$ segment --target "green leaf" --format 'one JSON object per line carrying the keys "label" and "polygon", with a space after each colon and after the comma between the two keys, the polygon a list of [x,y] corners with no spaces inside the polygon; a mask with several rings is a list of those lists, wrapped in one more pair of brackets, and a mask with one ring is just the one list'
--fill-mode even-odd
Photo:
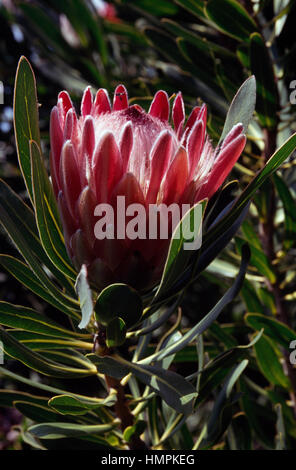
{"label": "green leaf", "polygon": [[243,286],[241,290],[241,295],[246,305],[247,311],[250,312],[262,313],[264,312],[264,308],[256,291],[252,282],[249,282],[246,278],[243,285]]}
{"label": "green leaf", "polygon": [[62,327],[55,322],[47,318],[42,314],[31,309],[21,306],[11,304],[6,302],[0,301],[0,324],[14,328],[18,328],[23,330],[53,337],[59,337],[63,339],[71,339],[75,338],[80,339],[85,338],[85,336]]}
{"label": "green leaf", "polygon": [[129,328],[136,324],[141,318],[143,309],[142,300],[136,290],[125,284],[117,283],[109,286],[102,290],[97,299],[95,306],[95,314],[98,323],[107,326],[114,318],[119,317],[125,322],[127,328]]}
{"label": "green leaf", "polygon": [[164,18],[161,21],[161,22],[169,32],[173,33],[176,36],[185,39],[189,42],[208,55],[212,52],[226,57],[234,57],[233,53],[227,49],[215,43],[210,41],[204,37],[199,36],[196,32],[193,33],[192,31],[183,27],[178,23],[170,19]]}
{"label": "green leaf", "polygon": [[281,386],[287,389],[291,386],[289,379],[284,373],[283,368],[280,362],[280,359],[272,342],[269,338],[263,335],[260,340],[254,346],[257,361],[259,368],[268,381],[273,384]]}
{"label": "green leaf", "polygon": [[235,0],[213,0],[209,0],[206,4],[205,11],[208,18],[215,23],[220,30],[230,36],[241,41],[248,42],[250,34],[257,30],[256,24],[252,18],[240,3]]}
{"label": "green leaf", "polygon": [[29,289],[44,300],[56,308],[63,312],[72,317],[77,318],[77,316],[78,308],[77,310],[78,305],[74,303],[74,298],[73,301],[73,306],[69,306],[67,307],[59,302],[54,295],[45,288],[31,269],[24,263],[18,259],[11,256],[2,254],[0,257],[0,264],[23,285]]}
{"label": "green leaf", "polygon": [[272,176],[275,184],[276,190],[283,204],[285,215],[285,237],[283,241],[284,250],[288,250],[295,245],[296,235],[296,204],[294,199],[289,188],[283,179],[276,173]]}
{"label": "green leaf", "polygon": [[125,4],[131,4],[135,7],[140,8],[154,16],[173,15],[177,14],[179,8],[170,0],[159,0],[156,2],[151,2],[151,0],[123,0],[122,3]]}
{"label": "green leaf", "polygon": [[272,155],[266,164],[257,174],[241,194],[236,200],[230,210],[226,214],[226,215],[210,228],[204,237],[203,245],[203,249],[205,249],[219,237],[219,235],[223,234],[231,224],[235,222],[245,206],[248,204],[249,200],[253,197],[257,190],[264,182],[268,177],[272,175],[283,162],[289,157],[296,147],[296,132]]}
{"label": "green leaf", "polygon": [[39,148],[35,141],[30,141],[30,148],[32,175],[32,179],[33,197],[36,216],[36,220],[41,241],[44,249],[55,266],[59,269],[66,275],[75,280],[76,274],[71,265],[66,249],[60,221],[56,205],[56,201],[53,193],[53,189],[46,172]]}
{"label": "green leaf", "polygon": [[253,397],[252,391],[246,384],[245,378],[240,379],[240,390],[242,394],[241,399],[243,410],[249,422],[251,428],[256,437],[261,444],[269,449],[274,449],[274,441],[275,417],[272,409],[268,404],[260,405]]}
{"label": "green leaf", "polygon": [[204,0],[174,0],[175,2],[194,15],[198,18],[205,18],[204,7]]}
{"label": "green leaf", "polygon": [[35,221],[33,213],[30,210],[12,190],[0,179],[0,222],[10,237],[17,247],[19,251],[39,280],[51,295],[55,296],[56,300],[63,305],[69,307],[69,311],[77,309],[77,305],[74,300],[62,293],[46,274],[41,265],[40,261],[46,265],[68,290],[73,291],[73,286],[65,276],[57,270],[48,258],[41,245],[38,237],[38,233],[35,232]]}
{"label": "green leaf", "polygon": [[79,399],[75,397],[68,395],[62,395],[56,396],[52,398],[48,401],[48,405],[60,413],[64,415],[83,415],[87,413],[92,410],[105,406],[109,407],[114,405],[116,401],[116,392],[112,392],[110,395],[103,399],[95,398],[83,399]]}
{"label": "green leaf", "polygon": [[219,144],[223,141],[226,136],[237,123],[242,123],[244,128],[244,132],[247,133],[248,126],[252,118],[255,109],[256,97],[256,80],[254,76],[251,76],[243,83],[237,92],[232,101],[228,110],[222,133],[220,139]]}
{"label": "green leaf", "polygon": [[118,426],[118,421],[114,421],[108,424],[92,425],[85,425],[73,423],[62,422],[58,422],[54,423],[48,422],[36,425],[31,426],[28,430],[32,434],[40,439],[59,439],[67,437],[73,437],[95,435],[105,434],[113,429]]}
{"label": "green leaf", "polygon": [[82,377],[96,374],[96,368],[91,366],[88,362],[84,362],[84,368],[67,367],[66,366],[47,359],[38,353],[34,352],[16,340],[6,331],[0,326],[0,337],[3,343],[5,353],[23,363],[30,368],[35,370],[45,375],[56,377],[69,378],[80,378]]}
{"label": "green leaf", "polygon": [[296,340],[296,333],[290,328],[276,319],[271,317],[267,317],[266,315],[262,315],[257,313],[248,313],[245,317],[246,323],[256,330],[264,329],[264,334],[277,343],[284,347],[288,352],[291,341]]}
{"label": "green leaf", "polygon": [[153,304],[167,291],[186,268],[192,256],[193,252],[195,252],[200,248],[202,240],[202,220],[206,206],[207,201],[203,201],[197,204],[196,204],[184,215],[174,231],[171,239],[167,257],[160,284],[153,300]]}
{"label": "green leaf", "polygon": [[93,305],[92,292],[89,285],[87,275],[87,269],[86,265],[82,265],[81,269],[78,275],[76,280],[75,287],[79,299],[82,315],[81,321],[78,326],[81,329],[86,328],[90,321],[93,311]]}
{"label": "green leaf", "polygon": [[201,444],[201,448],[202,447],[211,443],[215,443],[225,430],[229,424],[231,417],[231,414],[229,417],[229,407],[231,407],[231,393],[234,386],[242,373],[248,365],[248,360],[243,360],[239,365],[235,367],[230,371],[221,391],[215,401],[213,410],[207,423],[205,426],[205,435],[204,440]]}
{"label": "green leaf", "polygon": [[14,407],[23,415],[33,421],[36,421],[37,423],[50,421],[54,422],[59,420],[60,416],[54,411],[48,408],[47,404],[43,405],[38,404],[30,402],[16,400],[14,403]]}
{"label": "green leaf", "polygon": [[123,435],[124,439],[126,442],[130,442],[131,438],[136,436],[140,436],[145,430],[147,426],[146,422],[142,420],[137,420],[137,422],[132,426],[128,426],[124,431]]}
{"label": "green leaf", "polygon": [[125,343],[126,335],[126,327],[125,323],[123,319],[119,317],[116,317],[108,323],[106,330],[106,343],[109,348],[120,346]]}
{"label": "green leaf", "polygon": [[141,381],[147,385],[164,399],[167,404],[180,413],[188,415],[192,412],[193,407],[193,403],[197,395],[195,388],[180,375],[173,372],[164,370],[157,367],[143,365],[138,363],[131,363],[118,356],[114,357],[101,357],[91,354],[86,356],[92,360],[97,367],[99,373],[106,374],[118,379],[122,378],[130,372],[131,372]]}
{"label": "green leaf", "polygon": [[25,401],[32,404],[46,405],[48,400],[46,397],[41,397],[32,395],[28,393],[16,390],[12,390],[4,389],[5,390],[0,390],[0,406],[3,407],[13,407],[15,401]]}
{"label": "green leaf", "polygon": [[30,196],[33,201],[33,196],[31,176],[30,153],[29,142],[34,139],[40,147],[40,136],[38,119],[38,107],[35,77],[33,71],[27,59],[23,55],[19,61],[15,80],[14,103],[14,124],[19,164]]}
{"label": "green leaf", "polygon": [[277,405],[276,403],[275,409],[277,414],[277,418],[276,427],[277,432],[275,440],[276,440],[276,450],[284,450],[287,448],[286,445],[286,434],[284,420],[282,408],[282,406],[279,402]]}
{"label": "green leaf", "polygon": [[[95,404],[96,403],[100,404],[100,399],[95,398],[77,394],[66,391],[52,386],[46,385],[46,384],[35,380],[29,379],[18,374],[14,373],[3,367],[0,367],[0,377],[7,377],[10,381],[14,381],[19,382],[33,388],[36,388],[51,394],[59,394],[70,396],[80,401],[88,403],[91,401]],[[109,394],[110,399],[113,394]],[[26,402],[28,399],[26,396]]]}
{"label": "green leaf", "polygon": [[45,351],[44,354],[48,354],[48,352],[54,349],[56,350],[60,350],[68,348],[74,348],[89,351],[93,350],[93,343],[91,339],[87,342],[78,338],[72,338],[72,339],[46,335],[33,332],[27,331],[20,329],[12,329],[8,331],[10,335],[19,342],[23,344],[33,351]]}
{"label": "green leaf", "polygon": [[[266,277],[273,284],[276,280],[276,276],[273,269],[272,265],[269,259],[262,250],[259,249],[252,245],[249,245],[251,252],[250,264],[256,267],[259,273]],[[239,253],[241,253],[241,249],[246,240],[236,236],[235,242],[236,240],[236,245]]]}
{"label": "green leaf", "polygon": [[251,71],[255,75],[257,84],[257,100],[256,109],[260,122],[263,127],[271,129],[275,127],[277,122],[277,90],[275,82],[275,78],[271,63],[271,59],[262,37],[258,32],[251,35],[250,54]]}
{"label": "green leaf", "polygon": [[242,260],[240,270],[234,283],[227,291],[215,306],[198,324],[191,329],[179,340],[174,344],[140,361],[141,364],[146,364],[156,360],[161,360],[179,351],[192,341],[199,335],[203,333],[216,319],[226,305],[234,299],[241,287],[245,274],[250,254],[249,249],[246,245],[242,252]]}
{"label": "green leaf", "polygon": [[226,351],[220,354],[209,362],[203,370],[201,376],[199,395],[196,402],[197,407],[201,405],[213,392],[221,383],[225,378],[230,368],[235,366],[239,360],[245,359],[248,355],[248,351],[261,337],[263,333],[262,329],[249,344],[237,346]]}

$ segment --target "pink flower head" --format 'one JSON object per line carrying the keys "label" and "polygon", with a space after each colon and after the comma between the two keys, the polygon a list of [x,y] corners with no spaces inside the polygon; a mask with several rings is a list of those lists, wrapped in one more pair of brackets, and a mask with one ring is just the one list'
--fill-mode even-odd
{"label": "pink flower head", "polygon": [[94,229],[97,219],[94,214],[96,205],[109,202],[116,212],[116,196],[125,196],[126,205],[136,203],[146,207],[151,204],[193,204],[205,198],[210,198],[225,180],[244,148],[246,140],[242,124],[237,124],[229,133],[218,150],[214,150],[206,131],[207,106],[195,107],[186,122],[182,95],[178,92],[172,107],[172,126],[169,122],[170,106],[167,94],[162,90],[157,92],[147,113],[138,105],[129,106],[127,92],[123,85],[119,85],[115,91],[112,106],[106,89],[99,89],[94,99],[89,86],[85,91],[81,103],[81,117],[77,116],[68,93],[63,91],[59,94],[57,106],[52,109],[50,127],[51,149],[51,176],[61,215],[66,245],[70,256],[77,270],[85,263],[88,267],[89,279],[94,286],[101,288],[112,282],[126,282],[140,289],[153,286],[160,278],[167,253],[169,240],[135,239],[131,240],[126,237],[111,239],[97,239]]}

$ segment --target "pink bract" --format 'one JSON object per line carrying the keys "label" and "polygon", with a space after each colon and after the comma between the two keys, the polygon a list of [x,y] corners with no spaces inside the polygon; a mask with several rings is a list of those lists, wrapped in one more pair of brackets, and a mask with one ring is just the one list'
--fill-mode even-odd
{"label": "pink bract", "polygon": [[207,110],[205,105],[194,108],[186,122],[182,93],[177,93],[172,106],[172,127],[169,122],[170,106],[167,94],[162,90],[157,92],[147,113],[138,105],[129,106],[127,92],[123,85],[119,85],[115,91],[112,106],[106,89],[99,89],[94,99],[89,86],[85,91],[81,103],[81,117],[77,116],[68,93],[63,91],[59,94],[57,106],[52,109],[50,128],[51,152],[51,177],[61,216],[67,249],[75,267],[78,271],[82,264],[87,264],[90,282],[99,289],[113,282],[125,282],[139,289],[150,287],[159,281],[167,253],[169,240],[117,240],[99,240],[95,237],[94,228],[97,219],[94,215],[94,209],[100,202],[114,205],[117,196],[125,196],[126,204],[139,203],[144,205],[153,204],[193,204],[214,194],[227,177],[243,150],[246,141],[242,124],[237,124],[229,133],[218,150],[213,149],[206,131]]}

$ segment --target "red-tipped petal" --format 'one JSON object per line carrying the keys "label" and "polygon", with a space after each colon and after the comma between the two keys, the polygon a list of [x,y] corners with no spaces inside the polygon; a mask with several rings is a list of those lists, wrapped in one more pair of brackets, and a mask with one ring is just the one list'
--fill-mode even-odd
{"label": "red-tipped petal", "polygon": [[122,172],[120,155],[118,147],[115,141],[114,135],[110,132],[106,132],[104,136],[101,139],[95,151],[92,164],[92,173],[98,202],[107,202],[111,190],[120,179]]}
{"label": "red-tipped petal", "polygon": [[169,117],[169,103],[168,96],[166,92],[162,90],[159,90],[155,95],[150,107],[149,112],[150,115],[159,118],[159,119],[167,121]]}
{"label": "red-tipped petal", "polygon": [[59,112],[60,121],[62,129],[63,129],[64,124],[68,110],[73,107],[73,105],[69,95],[66,91],[63,91],[59,93],[58,97],[58,101],[57,105]]}
{"label": "red-tipped petal", "polygon": [[96,206],[96,197],[92,191],[89,187],[85,187],[81,193],[77,204],[77,208],[79,217],[80,225],[84,233],[90,248],[92,248],[94,244],[95,240],[94,228],[95,226],[96,220],[94,215],[94,211]]}
{"label": "red-tipped petal", "polygon": [[200,109],[198,116],[197,115],[198,120],[202,120],[205,128],[206,130],[207,116],[207,106],[204,104],[203,104]]}
{"label": "red-tipped petal", "polygon": [[194,107],[189,117],[185,126],[185,131],[187,135],[187,137],[190,131],[198,120],[202,121],[204,125],[205,130],[206,129],[207,113],[207,108],[205,104],[204,104],[200,107]]}
{"label": "red-tipped petal", "polygon": [[129,160],[133,145],[133,135],[132,124],[129,120],[129,122],[127,122],[122,131],[121,134],[119,148],[120,146],[120,150],[122,162],[122,169],[123,173],[126,171],[128,166]]}
{"label": "red-tipped petal", "polygon": [[86,116],[90,114],[92,109],[92,98],[91,87],[89,86],[85,89],[81,102],[81,114],[82,116]]}
{"label": "red-tipped petal", "polygon": [[97,91],[95,99],[93,106],[93,115],[97,116],[98,115],[111,111],[111,106],[108,93],[105,89],[102,88]]}
{"label": "red-tipped petal", "polygon": [[83,185],[85,185],[89,179],[89,172],[91,167],[92,159],[94,151],[95,143],[95,132],[93,118],[88,115],[84,122],[82,134],[82,141],[81,154],[80,158],[79,165],[82,169],[81,173],[82,181]]}
{"label": "red-tipped petal", "polygon": [[67,113],[64,127],[63,136],[63,140],[65,141],[69,139],[71,139],[73,130],[74,120],[74,116],[75,112],[73,108],[70,108]]}
{"label": "red-tipped petal", "polygon": [[187,149],[189,160],[190,169],[189,174],[189,181],[193,178],[198,163],[200,158],[205,139],[205,129],[202,121],[197,121],[193,127],[188,137],[187,142]]}
{"label": "red-tipped petal", "polygon": [[173,104],[172,113],[175,131],[178,135],[180,132],[180,126],[182,126],[184,122],[185,118],[185,113],[184,104],[181,91],[179,92],[176,97]]}
{"label": "red-tipped petal", "polygon": [[50,144],[51,148],[50,157],[51,175],[52,177],[54,187],[60,188],[59,179],[59,168],[60,158],[63,141],[63,135],[62,130],[60,125],[58,109],[56,105],[52,110],[50,118]]}
{"label": "red-tipped petal", "polygon": [[243,135],[239,135],[226,146],[219,154],[215,161],[207,182],[203,186],[200,190],[197,195],[198,199],[200,200],[205,197],[210,198],[217,190],[225,180],[235,164],[242,152],[246,142],[246,137]]}
{"label": "red-tipped petal", "polygon": [[76,203],[78,198],[81,191],[81,187],[79,173],[74,149],[72,143],[68,140],[63,146],[61,155],[60,168],[60,179],[61,185],[65,198],[66,203],[70,213],[75,220],[76,217]]}
{"label": "red-tipped petal", "polygon": [[128,96],[126,88],[122,85],[118,85],[115,90],[113,102],[113,110],[116,111],[120,110],[125,109],[128,107]]}
{"label": "red-tipped petal", "polygon": [[239,124],[234,125],[232,129],[230,131],[226,136],[222,144],[221,148],[220,152],[221,151],[233,140],[239,135],[243,133],[244,128],[242,124],[241,123],[237,123]]}
{"label": "red-tipped petal", "polygon": [[201,108],[197,106],[193,108],[190,115],[189,116],[185,126],[185,130],[188,129],[190,130],[192,128],[196,121],[199,114]]}
{"label": "red-tipped petal", "polygon": [[163,192],[164,196],[162,202],[168,205],[175,201],[178,202],[179,198],[183,193],[188,179],[189,168],[188,167],[188,156],[186,151],[184,147],[180,147],[177,152],[170,166],[165,179],[164,187]]}
{"label": "red-tipped petal", "polygon": [[163,131],[159,136],[153,147],[151,151],[151,174],[149,187],[146,200],[148,204],[155,203],[160,187],[161,182],[167,170],[169,163],[171,155],[172,149],[172,137],[171,133],[167,131]]}

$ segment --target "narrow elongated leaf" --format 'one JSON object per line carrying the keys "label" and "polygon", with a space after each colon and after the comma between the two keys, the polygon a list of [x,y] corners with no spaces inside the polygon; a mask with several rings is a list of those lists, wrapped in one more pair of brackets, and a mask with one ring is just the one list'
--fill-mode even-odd
{"label": "narrow elongated leaf", "polygon": [[268,381],[275,385],[279,385],[285,388],[290,388],[291,385],[288,377],[284,373],[283,368],[280,362],[280,359],[270,339],[263,335],[262,337],[254,347],[257,361],[259,368]]}
{"label": "narrow elongated leaf", "polygon": [[[79,368],[68,367],[62,364],[59,364],[53,361],[45,359],[43,356],[38,353],[34,352],[16,340],[6,331],[0,326],[0,337],[4,346],[5,353],[23,363],[29,367],[45,375],[56,377],[70,378],[81,377],[96,374],[96,368],[91,366],[86,362],[83,364],[87,367]],[[1,341],[0,346],[1,348]]]}
{"label": "narrow elongated leaf", "polygon": [[19,342],[23,344],[33,351],[45,351],[44,355],[45,354],[52,350],[61,350],[66,348],[79,349],[87,351],[91,351],[93,348],[93,342],[87,342],[78,338],[63,338],[55,336],[51,336],[37,333],[36,332],[26,331],[22,329],[10,329],[9,332],[10,335]]}
{"label": "narrow elongated leaf", "polygon": [[238,366],[234,367],[230,373],[229,373],[221,391],[218,396],[215,402],[214,407],[208,422],[206,425],[206,433],[204,442],[201,445],[201,447],[212,442],[214,443],[217,439],[225,430],[229,423],[229,414],[225,413],[229,405],[231,405],[231,393],[234,386],[242,373],[248,365],[248,360],[243,360]]}
{"label": "narrow elongated leaf", "polygon": [[246,245],[242,251],[242,260],[240,270],[234,284],[227,291],[212,310],[194,327],[187,332],[181,339],[174,344],[140,361],[141,364],[148,364],[153,361],[163,359],[177,352],[182,349],[199,335],[205,331],[216,319],[226,305],[234,299],[241,287],[245,274],[250,255],[249,249]]}
{"label": "narrow elongated leaf", "polygon": [[58,421],[61,417],[55,411],[50,409],[47,405],[47,403],[43,404],[43,405],[25,401],[16,400],[14,403],[14,407],[23,415],[30,419],[30,420],[35,421],[38,423],[47,422],[53,422]]}
{"label": "narrow elongated leaf", "polygon": [[71,339],[76,338],[78,339],[87,338],[87,335],[82,335],[73,331],[63,328],[53,321],[47,318],[42,314],[31,309],[21,306],[11,304],[6,302],[0,301],[0,324],[6,326],[40,334],[55,337],[59,337],[65,339]]}
{"label": "narrow elongated leaf", "polygon": [[[49,283],[45,281],[43,271],[40,266],[40,262],[44,264],[49,270],[58,280],[63,287],[71,294],[75,295],[73,285],[67,277],[59,270],[55,266],[48,257],[41,244],[39,239],[39,235],[35,220],[34,213],[4,181],[0,179],[0,222],[13,242],[32,270],[40,280],[46,287]],[[35,264],[38,259],[39,263]]]}
{"label": "narrow elongated leaf", "polygon": [[31,176],[30,154],[29,143],[30,140],[35,140],[40,147],[40,136],[38,119],[38,107],[35,77],[33,71],[27,59],[23,55],[19,61],[15,81],[14,104],[14,124],[17,149],[20,167],[31,199],[33,200],[33,196]]}
{"label": "narrow elongated leaf", "polygon": [[253,115],[255,109],[256,97],[256,80],[254,76],[251,76],[243,83],[237,92],[232,101],[228,111],[219,143],[223,141],[223,140],[233,127],[235,125],[238,123],[242,123],[244,127],[244,132],[247,133],[248,127]]}
{"label": "narrow elongated leaf", "polygon": [[[250,264],[256,267],[259,273],[266,277],[273,284],[276,280],[276,276],[274,272],[273,268],[268,258],[263,251],[259,249],[254,246],[250,245],[251,255]],[[241,248],[246,241],[241,238],[237,236],[235,240],[239,253],[241,252]]]}
{"label": "narrow elongated leaf", "polygon": [[41,397],[32,395],[26,392],[21,391],[4,389],[5,390],[0,390],[0,406],[3,407],[13,407],[14,402],[17,401],[25,401],[29,403],[33,403],[42,405],[46,405],[48,400],[46,397]]}
{"label": "narrow elongated leaf", "polygon": [[240,3],[235,0],[214,0],[210,0],[206,3],[205,10],[207,17],[217,25],[220,30],[230,36],[242,41],[247,42],[251,33],[253,33],[257,28],[256,24],[252,18]]}
{"label": "narrow elongated leaf", "polygon": [[276,442],[276,450],[285,450],[286,448],[286,433],[284,419],[282,408],[282,406],[279,402],[275,407],[275,409],[277,414],[276,431],[277,429]]}
{"label": "narrow elongated leaf", "polygon": [[84,425],[80,424],[63,422],[59,422],[53,423],[49,422],[31,426],[28,430],[29,432],[40,439],[59,439],[69,437],[88,436],[93,434],[97,435],[106,433],[117,426],[119,422],[115,421],[109,424],[91,425]]}
{"label": "narrow elongated leaf", "polygon": [[74,316],[74,318],[77,318],[78,310],[78,305],[73,301],[73,306],[67,307],[59,302],[54,295],[45,288],[31,269],[24,263],[18,259],[8,255],[0,255],[0,264],[23,285],[29,289],[44,300],[56,308],[70,316]]}
{"label": "narrow elongated leaf", "polygon": [[274,341],[282,346],[287,350],[288,350],[291,342],[296,340],[296,332],[294,331],[286,325],[274,318],[264,315],[256,313],[248,313],[245,317],[246,323],[256,330],[264,329],[264,334]]}
{"label": "narrow elongated leaf", "polygon": [[50,399],[48,403],[50,407],[51,407],[60,413],[64,415],[83,415],[91,410],[96,409],[103,406],[113,406],[116,401],[116,393],[112,392],[109,396],[103,399],[96,398],[96,399],[91,398],[87,399],[80,399],[73,397],[69,395],[62,395],[56,396]]}
{"label": "narrow elongated leaf", "polygon": [[204,7],[204,0],[174,0],[175,2],[194,15],[198,18],[205,18]]}
{"label": "narrow elongated leaf", "polygon": [[166,403],[178,412],[186,415],[192,413],[193,403],[197,395],[194,387],[181,376],[173,372],[164,370],[157,367],[143,365],[138,363],[131,363],[118,356],[114,357],[100,357],[92,354],[87,356],[92,360],[97,367],[99,372],[119,379],[131,372],[141,381],[150,387],[165,400]]}
{"label": "narrow elongated leaf", "polygon": [[219,45],[200,36],[196,33],[194,33],[190,30],[183,27],[178,23],[170,19],[164,18],[160,21],[165,27],[169,31],[177,37],[181,37],[185,39],[194,45],[199,49],[209,55],[211,51],[217,54],[227,57],[234,57],[233,53],[227,49]]}
{"label": "narrow elongated leaf", "polygon": [[248,357],[248,350],[257,343],[263,334],[263,330],[261,330],[253,339],[249,344],[237,346],[226,351],[220,354],[208,363],[202,372],[201,377],[199,395],[196,402],[197,407],[203,403],[224,380],[229,370],[235,366],[237,362]]}
{"label": "narrow elongated leaf", "polygon": [[76,274],[72,266],[65,248],[65,244],[60,221],[57,211],[55,198],[53,192],[52,186],[49,181],[38,145],[35,141],[30,141],[31,166],[32,170],[32,179],[33,197],[37,224],[41,241],[44,249],[55,266],[68,276],[74,280],[76,278]]}
{"label": "narrow elongated leaf", "polygon": [[[60,291],[47,275],[40,264],[40,259],[55,274],[56,269],[52,263],[48,264],[49,260],[42,247],[38,238],[34,230],[35,224],[34,215],[28,208],[3,181],[0,180],[0,222],[32,270],[46,289],[55,296],[57,301],[64,305],[74,309],[78,306],[72,300]],[[61,273],[62,277],[62,284],[73,292],[73,288],[68,279]]]}
{"label": "narrow elongated leaf", "polygon": [[[97,403],[97,398],[71,393],[62,389],[44,384],[35,380],[29,379],[18,374],[14,373],[3,367],[0,367],[0,377],[6,377],[13,381],[17,382],[22,383],[30,387],[39,389],[44,391],[50,394],[54,394],[65,395],[70,396],[78,400],[89,402],[90,400],[94,403]],[[98,402],[100,404],[100,398]]]}
{"label": "narrow elongated leaf", "polygon": [[179,276],[186,268],[193,253],[197,251],[200,247],[202,242],[202,219],[205,209],[207,200],[193,206],[183,217],[173,233],[170,244],[167,257],[160,284],[153,301],[155,303],[176,280]]}

